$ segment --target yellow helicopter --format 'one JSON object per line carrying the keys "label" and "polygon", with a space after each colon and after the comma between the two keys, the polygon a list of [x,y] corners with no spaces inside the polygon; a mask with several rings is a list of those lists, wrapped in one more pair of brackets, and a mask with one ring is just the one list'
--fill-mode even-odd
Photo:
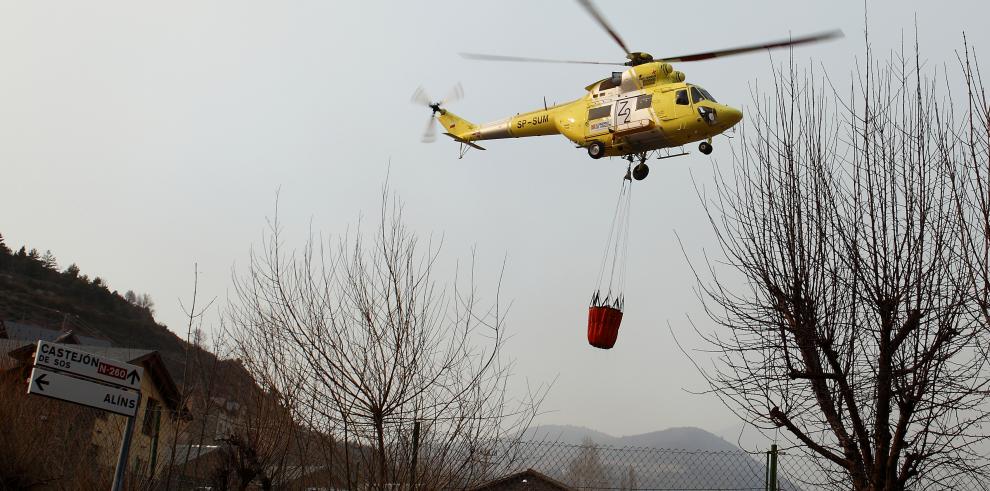
{"label": "yellow helicopter", "polygon": [[796,38],[728,49],[657,59],[645,52],[631,52],[621,38],[589,0],[577,0],[625,52],[628,61],[621,63],[561,60],[466,53],[460,54],[465,58],[478,60],[630,66],[585,87],[587,93],[579,99],[483,124],[474,124],[441,107],[462,97],[459,85],[441,102],[433,102],[420,87],[414,94],[412,100],[433,110],[423,141],[435,140],[434,122],[439,121],[448,136],[461,144],[461,158],[469,148],[484,150],[476,141],[562,134],[595,159],[607,156],[620,156],[632,162],[636,157],[640,163],[631,172],[633,179],[642,180],[650,173],[646,161],[653,151],[668,150],[657,158],[682,156],[687,152],[672,154],[669,149],[701,140],[698,150],[707,155],[713,151],[712,139],[735,125],[743,118],[740,110],[718,102],[709,92],[697,85],[686,83],[684,73],[673,69],[671,62],[696,61],[821,41],[843,36],[838,30]]}

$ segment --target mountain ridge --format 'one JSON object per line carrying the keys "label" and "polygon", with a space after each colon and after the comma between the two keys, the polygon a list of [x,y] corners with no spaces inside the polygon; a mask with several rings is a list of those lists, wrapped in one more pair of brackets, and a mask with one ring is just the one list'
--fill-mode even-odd
{"label": "mountain ridge", "polygon": [[748,453],[711,432],[695,427],[677,427],[618,437],[585,427],[570,425],[544,425],[531,428],[523,436],[519,459],[526,467],[536,469],[575,488],[630,489],[637,483],[647,489],[763,489],[765,485],[765,467],[763,455]]}
{"label": "mountain ridge", "polygon": [[618,437],[586,427],[574,425],[558,425],[548,424],[530,428],[523,436],[524,441],[544,441],[578,445],[582,444],[585,438],[590,438],[595,444],[616,447],[633,447],[665,449],[720,451],[741,451],[742,449],[717,435],[701,428],[688,426],[682,427],[673,427],[649,432]]}

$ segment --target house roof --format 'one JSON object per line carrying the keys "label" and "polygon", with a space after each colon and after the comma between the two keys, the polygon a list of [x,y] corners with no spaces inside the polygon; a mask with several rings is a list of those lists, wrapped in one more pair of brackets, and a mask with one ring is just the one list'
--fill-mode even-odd
{"label": "house roof", "polygon": [[9,355],[9,353],[24,345],[24,341],[7,339],[0,338],[0,370],[4,370],[12,368],[20,364],[15,358]]}
{"label": "house roof", "polygon": [[76,344],[88,346],[95,346],[110,347],[112,343],[108,340],[80,335],[71,331],[63,331],[46,328],[36,325],[6,320],[0,320],[0,338],[15,340],[33,341],[42,340],[54,342],[60,338],[64,338],[61,342],[66,342],[70,344]]}
{"label": "house roof", "polygon": [[212,453],[219,449],[219,445],[176,445],[175,450],[174,465],[179,466],[187,464],[192,461]]}
{"label": "house roof", "polygon": [[496,479],[482,484],[472,489],[472,491],[479,491],[491,488],[514,481],[518,481],[525,482],[526,479],[536,479],[541,481],[553,488],[559,489],[563,491],[572,491],[570,487],[533,469],[530,468],[523,471]]}

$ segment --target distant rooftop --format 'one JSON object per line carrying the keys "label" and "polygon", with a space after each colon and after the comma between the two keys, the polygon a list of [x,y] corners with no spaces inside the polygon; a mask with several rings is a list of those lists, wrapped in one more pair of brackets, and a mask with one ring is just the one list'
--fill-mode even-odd
{"label": "distant rooftop", "polygon": [[71,331],[61,331],[24,323],[6,320],[0,320],[0,339],[5,339],[27,341],[38,341],[38,340],[63,342],[66,335],[72,336],[73,343],[85,346],[104,347],[109,347],[113,345],[109,340],[101,339],[77,334]]}

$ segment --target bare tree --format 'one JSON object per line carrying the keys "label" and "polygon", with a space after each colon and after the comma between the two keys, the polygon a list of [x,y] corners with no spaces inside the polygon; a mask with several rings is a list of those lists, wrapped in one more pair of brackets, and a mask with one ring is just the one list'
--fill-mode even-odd
{"label": "bare tree", "polygon": [[[440,249],[429,242],[424,248],[417,236],[403,227],[401,206],[385,190],[383,194],[380,221],[371,239],[364,238],[359,229],[353,238],[345,237],[334,244],[310,238],[301,252],[286,252],[276,211],[261,252],[252,254],[248,272],[236,280],[237,303],[232,305],[228,319],[243,363],[265,390],[278,395],[300,424],[335,443],[323,448],[321,464],[350,488],[359,482],[380,489],[398,484],[413,484],[429,489],[478,481],[486,471],[511,457],[512,445],[505,444],[523,432],[535,414],[542,391],[518,401],[506,395],[511,365],[502,353],[505,345],[504,314],[496,298],[492,305],[483,307],[473,281],[465,291],[456,277],[450,290],[432,277]],[[419,422],[419,440],[413,438],[415,423]]]}
{"label": "bare tree", "polygon": [[631,465],[627,465],[627,470],[621,481],[620,485],[620,489],[627,491],[632,491],[638,489],[639,484],[638,483],[634,467]]}
{"label": "bare tree", "polygon": [[577,455],[568,465],[566,477],[568,484],[575,488],[603,489],[609,487],[605,468],[602,462],[598,445],[590,437],[585,437],[582,442]]}
{"label": "bare tree", "polygon": [[234,406],[232,421],[228,428],[223,428],[215,438],[222,457],[213,471],[215,485],[224,488],[243,490],[255,483],[261,490],[270,490],[289,479],[305,467],[306,459],[300,457],[301,453],[297,451],[301,430],[292,417],[290,410],[282,404],[283,398],[264,391],[251,383],[238,388],[237,401],[228,400],[226,404]]}
{"label": "bare tree", "polygon": [[109,486],[112,476],[112,470],[93,447],[92,428],[95,420],[102,419],[106,421],[115,416],[107,416],[96,410],[26,394],[25,382],[30,370],[15,363],[5,355],[0,360],[0,421],[3,425],[0,435],[0,489],[67,489],[72,487],[101,488]]}
{"label": "bare tree", "polygon": [[154,302],[152,298],[149,294],[145,293],[137,296],[134,302],[135,305],[141,308],[148,309],[149,313],[154,314]]}
{"label": "bare tree", "polygon": [[962,130],[957,134],[960,154],[960,167],[950,176],[961,218],[962,253],[974,274],[972,278],[976,307],[984,325],[990,327],[990,102],[985,91],[978,64],[967,43],[959,61],[964,73],[967,106],[962,119]]}
{"label": "bare tree", "polygon": [[809,452],[828,460],[855,490],[899,490],[945,472],[984,473],[986,461],[973,446],[986,439],[989,407],[986,347],[990,339],[987,311],[987,188],[986,101],[974,76],[965,77],[969,108],[955,107],[948,88],[938,86],[935,74],[923,69],[916,50],[912,58],[896,55],[879,64],[868,55],[846,98],[831,86],[826,73],[799,72],[792,66],[775,74],[775,86],[766,98],[757,97],[731,175],[720,174],[715,196],[704,203],[727,261],[727,268],[708,263],[713,280],[700,282],[707,312],[720,331],[702,335],[717,355],[714,369],[704,371],[714,392],[742,418],[765,428],[777,428]]}

